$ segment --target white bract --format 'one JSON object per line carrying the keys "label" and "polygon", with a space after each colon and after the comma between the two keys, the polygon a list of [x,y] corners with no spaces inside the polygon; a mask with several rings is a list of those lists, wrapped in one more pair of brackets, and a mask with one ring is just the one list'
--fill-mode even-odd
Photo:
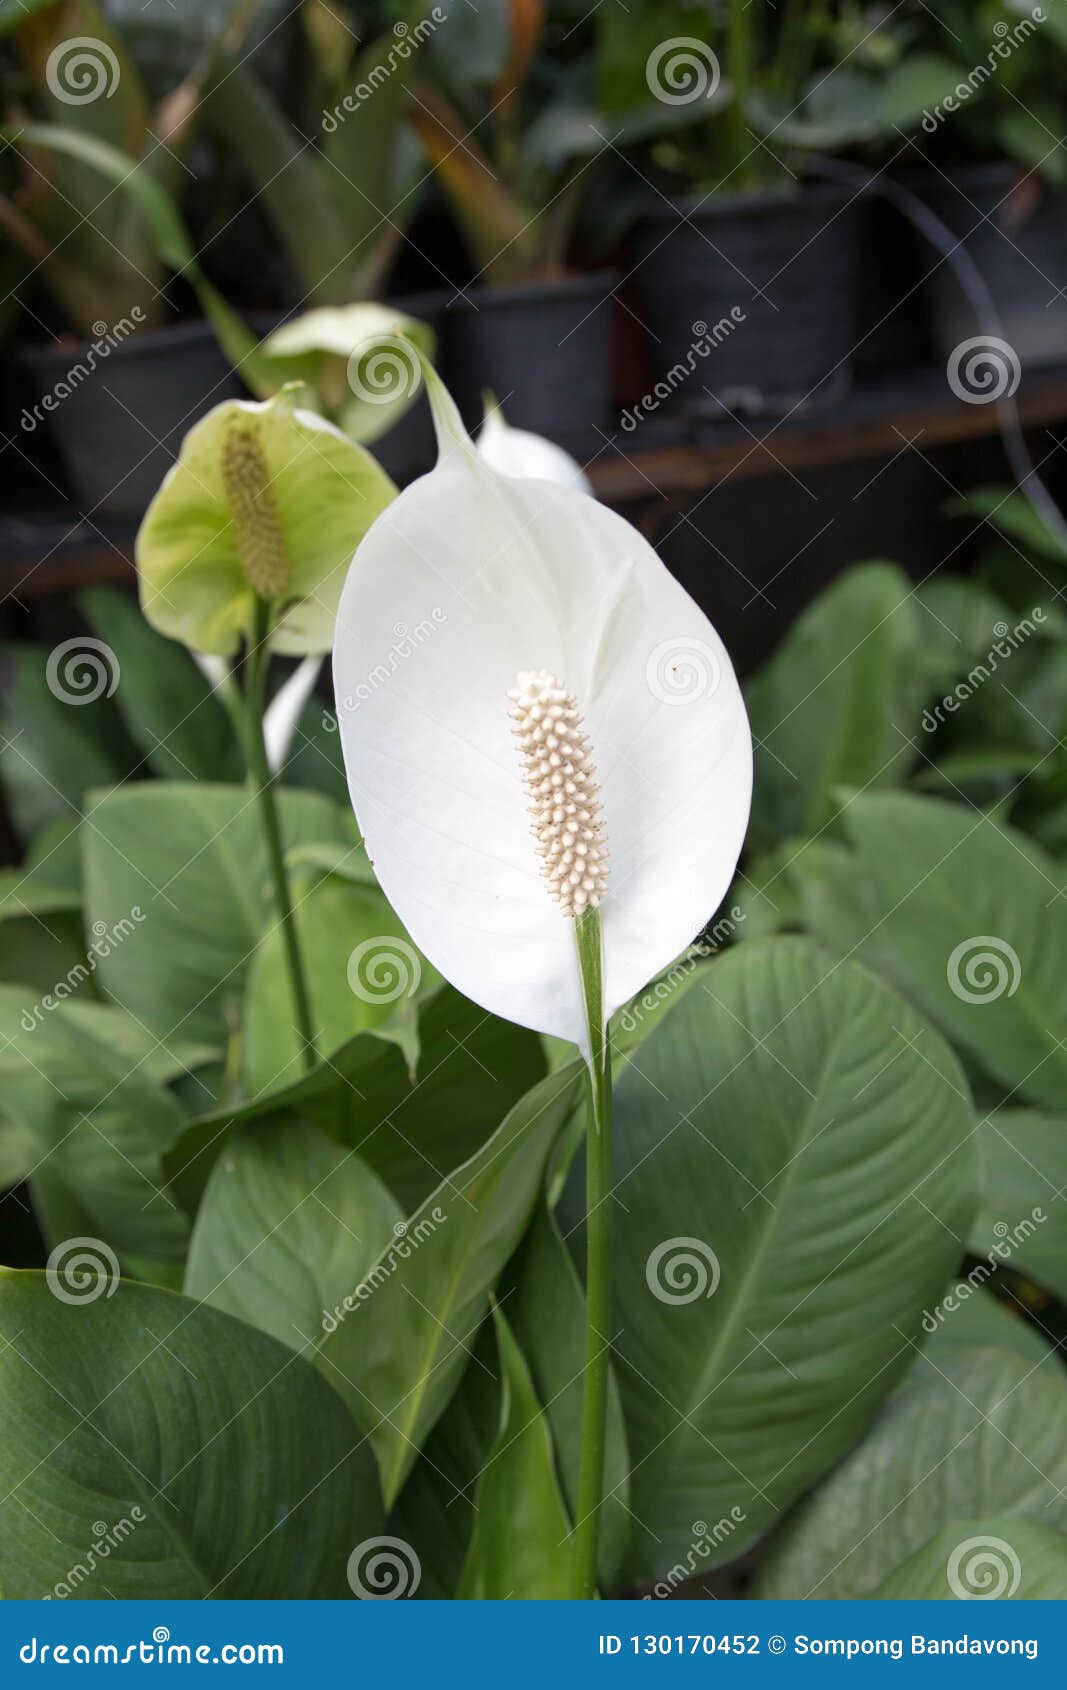
{"label": "white bract", "polygon": [[[381,885],[417,946],[462,993],[498,1015],[589,1049],[576,955],[574,909],[580,846],[596,853],[586,893],[602,920],[605,1011],[609,1016],[673,960],[712,916],[730,884],[746,829],[751,791],[751,738],[741,694],[725,649],[711,624],[638,532],[621,517],[567,486],[498,473],[475,449],[438,377],[426,370],[440,448],[438,466],[399,495],[374,523],[358,550],[341,595],[334,648],[336,704],[352,802]],[[545,723],[544,763],[530,768],[530,721]],[[544,703],[568,714],[563,744]],[[571,857],[544,854],[555,840]]]}
{"label": "white bract", "polygon": [[563,449],[543,436],[509,425],[498,405],[490,401],[487,405],[484,420],[477,439],[477,448],[483,459],[495,469],[509,476],[553,481],[592,495],[592,486],[579,464]]}

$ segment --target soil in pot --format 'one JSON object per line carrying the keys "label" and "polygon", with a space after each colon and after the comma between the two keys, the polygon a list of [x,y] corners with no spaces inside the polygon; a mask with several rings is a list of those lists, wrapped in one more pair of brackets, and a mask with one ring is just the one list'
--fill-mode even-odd
{"label": "soil in pot", "polygon": [[[975,264],[991,294],[1001,320],[1002,334],[1024,367],[1064,362],[1067,357],[1067,194],[1054,192],[1034,173],[1024,177],[1010,164],[965,167],[949,175],[932,176],[923,185],[920,195],[957,238]],[[949,262],[923,242],[932,329],[938,353],[947,359],[961,342],[981,332],[977,316]]]}
{"label": "soil in pot", "polygon": [[693,418],[721,419],[724,410],[779,414],[837,397],[851,382],[862,211],[854,189],[826,185],[784,194],[709,195],[701,200],[665,202],[645,216],[630,236],[628,255],[647,341],[650,394],[659,404]]}
{"label": "soil in pot", "polygon": [[34,393],[20,420],[27,437],[46,427],[59,449],[77,507],[88,513],[140,515],[154,495],[190,427],[216,404],[246,393],[206,323],[195,322],[136,332],[115,345],[111,336],[93,344],[72,342],[22,348],[18,357]]}
{"label": "soil in pot", "polygon": [[483,392],[488,388],[499,401],[510,424],[546,436],[585,462],[601,451],[611,416],[611,326],[614,272],[596,272],[533,284],[472,289],[449,307],[444,324],[444,374],[469,428],[477,428],[483,416]]}

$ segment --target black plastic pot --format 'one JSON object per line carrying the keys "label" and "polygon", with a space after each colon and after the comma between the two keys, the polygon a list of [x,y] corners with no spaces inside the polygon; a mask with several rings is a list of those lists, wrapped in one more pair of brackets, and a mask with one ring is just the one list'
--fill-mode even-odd
{"label": "black plastic pot", "polygon": [[483,391],[489,388],[501,404],[509,423],[546,436],[582,460],[591,458],[603,447],[603,431],[610,421],[612,289],[616,279],[613,272],[594,272],[537,284],[474,289],[449,307],[444,326],[444,372],[468,427],[476,428],[483,415]]}
{"label": "black plastic pot", "polygon": [[[1067,253],[1067,195],[1051,191],[1035,173],[1024,178],[1009,164],[964,167],[949,176],[930,177],[922,186],[922,197],[959,240],[981,274],[997,308],[1004,335],[1025,367],[1062,362],[1067,358]],[[927,285],[932,331],[938,352],[945,358],[964,340],[980,332],[976,315],[949,263],[942,260],[933,271]],[[928,266],[933,263],[932,248],[925,246]]]}
{"label": "black plastic pot", "polygon": [[84,511],[139,516],[158,488],[188,429],[215,404],[246,392],[205,323],[197,322],[135,332],[130,339],[108,349],[108,341],[23,347],[18,356],[34,396],[18,421],[28,439],[39,428],[48,428],[62,458],[76,503]]}
{"label": "black plastic pot", "polygon": [[721,418],[722,409],[778,413],[838,396],[851,382],[861,225],[860,208],[854,190],[827,184],[786,194],[762,193],[712,196],[700,201],[666,202],[646,215],[631,234],[628,254],[648,343],[649,399],[691,417]]}

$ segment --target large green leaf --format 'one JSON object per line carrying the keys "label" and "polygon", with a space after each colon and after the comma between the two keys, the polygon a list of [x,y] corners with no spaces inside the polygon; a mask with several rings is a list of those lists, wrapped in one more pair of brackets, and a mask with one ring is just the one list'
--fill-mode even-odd
{"label": "large green leaf", "polygon": [[[157,1033],[225,1043],[227,1013],[236,1018],[248,964],[262,933],[275,919],[266,843],[255,795],[243,788],[155,781],[97,796],[83,832],[87,914],[92,922],[103,921],[109,929],[138,909],[144,918],[136,936],[111,952],[99,968],[105,991]],[[314,793],[282,793],[278,801],[286,846],[345,840],[341,811]]]}
{"label": "large green leaf", "polygon": [[894,784],[912,753],[910,740],[918,725],[925,683],[914,657],[920,647],[917,614],[910,583],[897,566],[873,563],[851,571],[821,595],[794,624],[778,652],[745,689],[756,749],[754,821],[763,842],[818,830],[835,811],[834,787]]}
{"label": "large green leaf", "polygon": [[569,1069],[551,1074],[519,1101],[487,1144],[430,1195],[409,1221],[405,1237],[387,1249],[350,1302],[338,1310],[336,1329],[323,1340],[322,1353],[332,1379],[369,1435],[378,1458],[387,1506],[395,1500],[423,1441],[449,1401],[467,1361],[474,1337],[489,1308],[490,1294],[528,1222],[541,1187],[547,1156],[571,1109],[584,1075],[576,1062]]}
{"label": "large green leaf", "polygon": [[309,1365],[265,1335],[215,1310],[153,1288],[101,1278],[67,1282],[57,1267],[52,1281],[41,1274],[0,1271],[0,1393],[5,1431],[0,1450],[0,1588],[7,1599],[73,1595],[85,1598],[335,1598],[347,1595],[346,1564],[353,1547],[380,1529],[380,1507],[372,1461],[338,1398]]}
{"label": "large green leaf", "polygon": [[277,1114],[313,1122],[375,1169],[408,1213],[484,1143],[513,1104],[543,1076],[545,1063],[536,1035],[487,1014],[446,985],[421,1007],[418,1022],[419,1063],[413,1075],[397,1042],[374,1031],[356,1035],[300,1080],[245,1104],[198,1117],[189,1124],[167,1165],[187,1207],[194,1209],[214,1161],[230,1133],[242,1124]]}
{"label": "large green leaf", "polygon": [[230,1138],[211,1176],[193,1231],[185,1281],[185,1293],[245,1320],[314,1360],[324,1316],[355,1289],[404,1224],[399,1206],[369,1168],[313,1127],[278,1120],[251,1128]]}
{"label": "large green leaf", "polygon": [[757,1591],[764,1598],[851,1599],[873,1596],[898,1568],[956,1522],[1001,1519],[1035,1522],[1047,1529],[1067,1531],[1067,1388],[1063,1376],[1006,1351],[982,1348],[946,1361],[940,1371],[921,1370],[888,1404],[867,1437],[791,1519],[764,1564]]}
{"label": "large green leaf", "polygon": [[182,1112],[158,1079],[169,1076],[171,1058],[156,1059],[152,1041],[122,1015],[99,1006],[58,1005],[35,1019],[18,987],[0,987],[0,1140],[15,1138],[24,1151],[33,1149],[24,1173],[46,1160],[53,1176],[76,1193],[100,1237],[119,1252],[132,1251],[165,1258],[182,1254],[187,1233],[187,1220],[164,1189],[162,1158],[181,1132]]}
{"label": "large green leaf", "polygon": [[[872,794],[855,798],[845,810],[846,827],[859,852],[852,869],[862,897],[861,955],[882,969],[992,1076],[1034,1103],[1061,1107],[1067,1083],[1067,1004],[1062,985],[1067,966],[1067,899],[1061,896],[1063,871],[1023,834],[991,817],[956,804],[909,796]],[[816,931],[830,943],[841,940],[817,919]],[[828,917],[834,921],[832,890]]]}
{"label": "large green leaf", "polygon": [[737,1553],[850,1447],[908,1360],[908,1341],[954,1269],[973,1205],[972,1111],[960,1067],[939,1037],[872,975],[834,962],[803,940],[776,939],[738,946],[711,967],[622,1072],[616,1092],[614,1329],[619,1380],[630,1446],[633,1513],[646,1529],[634,1533],[627,1568],[631,1580],[653,1579],[692,1548],[695,1522],[735,1522],[717,1541],[720,1560]]}
{"label": "large green leaf", "polygon": [[991,1255],[1034,1280],[1067,1304],[1067,1117],[1020,1109],[998,1111],[982,1121],[978,1135],[980,1207],[971,1235],[972,1250],[981,1255]]}
{"label": "large green leaf", "polygon": [[525,1358],[502,1315],[495,1311],[503,1390],[499,1431],[480,1474],[476,1491],[474,1529],[458,1592],[460,1599],[497,1600],[559,1600],[570,1595],[571,1523],[560,1491],[549,1421],[537,1397]]}
{"label": "large green leaf", "polygon": [[120,676],[114,697],[131,737],[155,774],[172,779],[232,781],[241,774],[241,757],[230,717],[185,648],[159,634],[145,619],[135,598],[115,588],[101,586],[84,590],[77,601],[95,630],[115,655]]}
{"label": "large green leaf", "polygon": [[945,1528],[892,1572],[872,1595],[882,1600],[917,1600],[1002,1599],[1062,1601],[1067,1598],[1067,1535],[1034,1520],[1008,1517],[990,1520],[958,1521]]}

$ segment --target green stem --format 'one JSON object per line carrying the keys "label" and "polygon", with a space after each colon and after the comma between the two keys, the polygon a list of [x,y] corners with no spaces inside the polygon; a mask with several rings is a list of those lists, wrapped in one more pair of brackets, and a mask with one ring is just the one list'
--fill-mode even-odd
{"label": "green stem", "polygon": [[266,676],[269,658],[268,642],[270,611],[267,601],[257,598],[246,664],[245,721],[247,766],[250,782],[257,793],[267,844],[283,943],[297,1025],[301,1036],[304,1065],[309,1069],[315,1065],[316,1051],[309,994],[294,916],[272,774],[268,764],[263,729]]}
{"label": "green stem", "polygon": [[735,191],[745,186],[753,174],[747,160],[751,147],[747,127],[747,111],[751,88],[752,70],[752,21],[746,0],[730,0],[729,35],[729,75],[732,86],[732,99],[727,113],[730,142],[730,185]]}
{"label": "green stem", "polygon": [[586,1222],[586,1343],[580,1465],[573,1562],[573,1597],[588,1600],[597,1595],[597,1551],[604,1478],[607,1398],[610,1360],[611,1248],[611,1181],[612,1177],[610,1056],[603,1011],[602,952],[600,921],[597,910],[589,910],[575,920],[575,932],[591,1051],[586,1156],[587,1207]]}

